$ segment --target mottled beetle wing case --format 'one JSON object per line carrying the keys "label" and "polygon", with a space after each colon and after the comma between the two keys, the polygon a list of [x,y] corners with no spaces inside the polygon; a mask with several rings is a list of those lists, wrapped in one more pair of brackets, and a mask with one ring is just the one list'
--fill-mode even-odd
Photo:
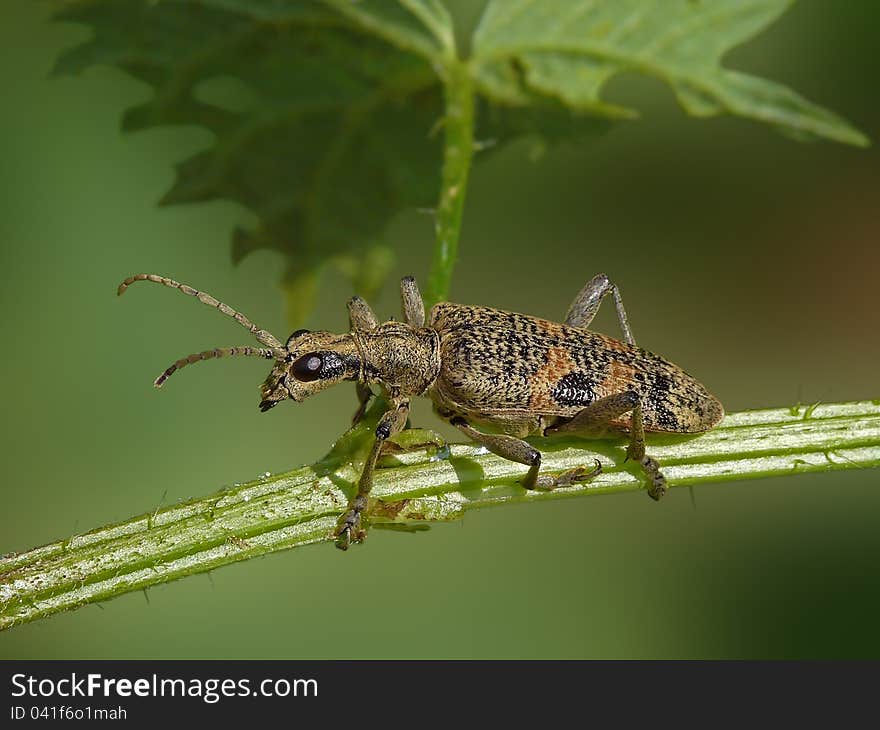
{"label": "mottled beetle wing case", "polygon": [[[484,307],[441,303],[432,308],[429,325],[440,333],[441,369],[435,389],[448,406],[454,404],[477,419],[512,431],[537,430],[537,416],[544,416],[544,427],[557,417],[569,418],[598,398],[634,389],[643,395],[644,430],[655,432],[697,433],[709,430],[723,418],[723,406],[702,384],[671,363],[654,354],[603,335],[530,316]],[[610,423],[612,427],[628,428],[631,420],[628,414]]]}

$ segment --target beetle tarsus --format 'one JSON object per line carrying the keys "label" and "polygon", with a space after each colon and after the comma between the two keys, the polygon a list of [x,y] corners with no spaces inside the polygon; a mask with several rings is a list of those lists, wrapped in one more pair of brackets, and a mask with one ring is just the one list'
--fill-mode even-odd
{"label": "beetle tarsus", "polygon": [[556,476],[546,475],[539,476],[533,488],[537,490],[546,491],[551,491],[557,488],[572,486],[577,483],[590,481],[602,472],[602,466],[599,460],[595,458],[595,466],[589,470],[584,466],[568,470]]}
{"label": "beetle tarsus", "polygon": [[650,456],[645,455],[639,462],[650,482],[648,489],[649,496],[657,502],[667,493],[667,482],[665,477],[660,470],[658,462]]}
{"label": "beetle tarsus", "polygon": [[344,551],[348,549],[352,543],[360,543],[364,541],[366,536],[366,531],[360,527],[361,521],[361,513],[355,509],[351,509],[344,515],[336,532],[336,547]]}

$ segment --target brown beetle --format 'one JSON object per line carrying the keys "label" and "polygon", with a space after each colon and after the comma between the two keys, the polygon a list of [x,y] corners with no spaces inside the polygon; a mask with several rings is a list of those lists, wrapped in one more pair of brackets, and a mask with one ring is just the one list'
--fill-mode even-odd
{"label": "brown beetle", "polygon": [[[390,406],[376,427],[374,444],[359,480],[358,491],[341,518],[335,536],[341,550],[365,536],[360,515],[366,510],[376,462],[384,441],[406,425],[411,396],[430,397],[438,415],[495,454],[530,467],[521,484],[527,489],[551,489],[587,480],[597,475],[602,467],[572,469],[557,475],[540,474],[541,453],[523,439],[528,436],[567,433],[594,436],[609,430],[630,433],[627,456],[640,464],[648,479],[648,495],[657,500],[666,493],[666,481],[656,461],[645,453],[644,432],[691,434],[711,430],[725,415],[721,404],[706,388],[676,365],[635,345],[619,292],[604,273],[593,277],[577,295],[562,324],[492,308],[442,302],[432,308],[427,323],[424,305],[414,278],[408,276],[400,282],[404,321],[380,323],[366,302],[357,296],[348,302],[352,330],[346,335],[298,330],[283,343],[210,295],[170,279],[151,274],[138,274],[124,280],[117,291],[121,295],[132,282],[144,280],[175,288],[233,317],[265,347],[216,348],[178,360],[154,381],[157,388],[178,369],[198,361],[230,355],[258,356],[276,361],[262,387],[260,409],[265,412],[287,398],[298,401],[342,381],[355,381],[360,406],[354,420],[362,416],[375,384],[383,389]],[[606,294],[612,294],[625,341],[619,341],[587,329]],[[474,426],[484,425],[499,433],[485,433]]]}

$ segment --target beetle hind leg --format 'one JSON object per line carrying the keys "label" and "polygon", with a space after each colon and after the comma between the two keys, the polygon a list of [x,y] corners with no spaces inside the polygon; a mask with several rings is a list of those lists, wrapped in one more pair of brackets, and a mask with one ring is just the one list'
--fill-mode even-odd
{"label": "beetle hind leg", "polygon": [[627,460],[631,459],[639,464],[649,481],[648,494],[654,501],[658,501],[667,493],[667,484],[665,476],[661,472],[657,461],[645,453],[645,445],[642,410],[641,402],[633,410],[631,433],[631,441],[627,449]]}
{"label": "beetle hind leg", "polygon": [[601,398],[582,409],[570,420],[546,429],[545,434],[588,432],[598,430],[628,412],[632,413],[630,433],[630,443],[627,449],[627,459],[631,459],[639,464],[649,481],[648,490],[649,496],[656,501],[662,498],[667,490],[666,478],[662,473],[656,460],[645,453],[645,442],[642,405],[640,396],[636,391],[630,390]]}
{"label": "beetle hind leg", "polygon": [[650,456],[644,455],[638,461],[646,475],[650,479],[651,483],[648,489],[649,496],[657,502],[667,493],[667,484],[666,479],[660,470],[658,462]]}
{"label": "beetle hind leg", "polygon": [[542,458],[541,452],[523,440],[509,435],[484,433],[474,428],[463,417],[455,416],[448,419],[450,423],[474,441],[498,456],[530,467],[528,472],[521,482],[523,487],[530,490],[540,490],[549,491],[559,487],[566,487],[581,482],[588,481],[602,472],[601,464],[597,459],[595,467],[589,470],[585,467],[579,467],[554,475],[540,474]]}
{"label": "beetle hind leg", "polygon": [[612,283],[606,274],[600,273],[593,277],[582,289],[575,298],[566,314],[565,323],[570,326],[581,328],[588,328],[598,311],[602,301],[607,295],[611,294],[614,302],[618,320],[626,342],[631,345],[635,343],[618,287]]}

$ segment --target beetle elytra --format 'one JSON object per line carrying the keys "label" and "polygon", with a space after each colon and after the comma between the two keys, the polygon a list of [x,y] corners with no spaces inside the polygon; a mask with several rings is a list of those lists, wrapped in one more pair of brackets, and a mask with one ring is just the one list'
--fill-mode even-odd
{"label": "beetle elytra", "polygon": [[[645,432],[698,433],[712,429],[725,414],[720,402],[680,367],[635,345],[618,288],[602,273],[591,279],[577,295],[562,324],[488,307],[440,303],[431,308],[428,319],[415,279],[407,277],[400,282],[404,321],[379,322],[369,305],[357,296],[348,301],[351,332],[339,335],[321,331],[296,330],[284,343],[224,303],[185,284],[153,274],[137,274],[119,284],[120,295],[135,281],[149,281],[174,288],[234,318],[263,345],[212,349],[177,360],[154,381],[158,388],[178,369],[198,361],[234,355],[255,356],[275,361],[262,387],[260,409],[265,412],[287,398],[298,402],[341,381],[355,381],[359,405],[355,422],[363,415],[374,385],[382,389],[390,406],[378,422],[372,447],[358,483],[358,491],[339,521],[335,536],[341,550],[365,538],[361,515],[366,510],[375,466],[385,440],[405,426],[412,396],[428,396],[438,415],[495,454],[529,467],[521,485],[527,489],[552,489],[592,479],[602,469],[580,467],[555,475],[541,474],[541,453],[523,439],[529,436],[568,433],[589,436],[609,430],[629,433],[628,457],[640,464],[647,478],[649,495],[656,500],[666,493],[666,481],[656,460],[645,454]],[[625,340],[621,341],[587,330],[605,296],[611,294]],[[495,434],[477,430],[479,425],[489,427]]]}

